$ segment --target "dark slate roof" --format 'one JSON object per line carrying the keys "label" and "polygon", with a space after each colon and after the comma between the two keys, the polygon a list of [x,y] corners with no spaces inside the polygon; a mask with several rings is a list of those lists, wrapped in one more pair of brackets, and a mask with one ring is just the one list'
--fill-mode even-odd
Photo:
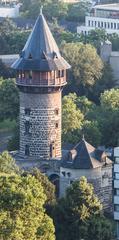
{"label": "dark slate roof", "polygon": [[91,145],[84,140],[86,139],[82,139],[82,141],[76,145],[73,149],[67,152],[64,157],[62,161],[62,167],[68,168],[79,169],[91,169],[101,167],[108,164],[112,164],[112,162],[109,158],[108,159],[106,154],[103,150],[103,153],[102,150],[96,149]]}
{"label": "dark slate roof", "polygon": [[31,70],[48,71],[66,69],[70,68],[70,66],[64,59],[60,54],[58,47],[47,24],[45,19],[42,13],[38,16],[38,17],[35,24],[33,29],[23,49],[19,59],[12,65],[12,68],[20,70]]}

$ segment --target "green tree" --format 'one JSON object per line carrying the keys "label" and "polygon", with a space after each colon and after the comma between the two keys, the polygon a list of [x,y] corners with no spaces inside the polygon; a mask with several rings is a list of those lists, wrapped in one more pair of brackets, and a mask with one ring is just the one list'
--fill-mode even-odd
{"label": "green tree", "polygon": [[6,151],[0,154],[0,174],[3,173],[10,174],[14,173],[18,173],[19,171],[19,169],[15,162],[15,161],[7,151]]}
{"label": "green tree", "polygon": [[36,239],[44,240],[42,239],[49,240],[55,240],[54,232],[54,228],[52,220],[45,212],[45,210],[43,206],[46,200],[46,197],[43,192],[43,189],[40,183],[36,178],[31,176],[23,177],[16,175],[12,176],[1,176],[0,179],[0,239],[2,240],[6,239],[7,240],[11,240],[15,239],[20,240],[22,239],[27,240],[32,240]]}
{"label": "green tree", "polygon": [[82,0],[78,3],[74,4],[70,4],[69,7],[67,19],[71,21],[80,22],[84,22],[85,20],[85,18],[86,14],[90,12],[91,6],[91,2],[87,0]]}
{"label": "green tree", "polygon": [[0,44],[1,42],[0,47],[0,54],[8,54],[10,49],[10,47],[8,41],[9,36],[13,30],[13,33],[16,29],[16,26],[14,24],[10,19],[6,18],[3,18],[5,19],[1,22],[0,27]]}
{"label": "green tree", "polygon": [[62,116],[63,120],[62,124],[63,140],[68,140],[68,134],[70,134],[73,130],[78,129],[80,129],[82,125],[82,120],[83,122],[84,117],[80,110],[77,107],[75,101],[74,103],[75,95],[71,94],[68,94],[70,95],[64,97],[63,100],[63,105]]}
{"label": "green tree", "polygon": [[73,85],[75,83],[77,86],[78,87],[81,85],[85,86],[84,87],[88,86],[93,86],[97,80],[99,80],[101,77],[102,76],[103,64],[99,56],[98,56],[94,47],[90,45],[89,44],[85,45],[81,43],[68,43],[63,46],[62,47],[62,51],[64,56],[71,65],[72,67],[72,74],[74,79],[74,83],[72,82]]}
{"label": "green tree", "polygon": [[[70,240],[74,240],[89,239],[84,237],[84,235],[89,237],[88,233],[87,228],[88,221],[94,217],[99,216],[102,208],[100,202],[94,193],[93,188],[93,186],[89,183],[87,181],[85,177],[81,177],[80,181],[76,181],[72,183],[72,185],[68,188],[66,192],[66,196],[64,198],[60,199],[57,205],[55,210],[54,217],[56,228],[56,232],[57,240],[61,239]],[[97,231],[96,227],[92,235],[96,237]]]}
{"label": "green tree", "polygon": [[44,13],[48,18],[48,19],[52,20],[54,18],[58,19],[58,20],[66,17],[64,16],[67,16],[68,6],[68,5],[62,1],[55,0],[51,2],[45,6],[43,11]]}
{"label": "green tree", "polygon": [[55,187],[49,180],[47,176],[40,172],[40,170],[36,168],[32,168],[30,172],[26,172],[22,174],[25,175],[23,174],[28,175],[29,173],[37,179],[41,184],[43,188],[45,194],[47,198],[46,203],[45,201],[45,206],[49,211],[50,206],[51,208],[53,204],[54,205],[56,201],[55,191]]}
{"label": "green tree", "polygon": [[81,128],[80,134],[81,136],[84,135],[86,140],[86,141],[95,146],[99,146],[101,144],[101,140],[102,136],[99,126],[99,123],[97,121],[93,121],[85,120],[83,123],[82,130]]}
{"label": "green tree", "polygon": [[18,90],[13,79],[8,79],[3,81],[3,79],[0,79],[0,120],[3,120],[7,118],[14,119],[18,116],[19,110],[19,97]]}
{"label": "green tree", "polygon": [[105,63],[104,62],[104,67],[102,73],[102,77],[95,83],[90,92],[91,95],[93,95],[94,101],[99,103],[99,101],[101,93],[102,93],[107,90],[111,90],[110,89],[115,87],[116,83],[116,81],[114,79],[112,69],[110,65],[111,64]]}

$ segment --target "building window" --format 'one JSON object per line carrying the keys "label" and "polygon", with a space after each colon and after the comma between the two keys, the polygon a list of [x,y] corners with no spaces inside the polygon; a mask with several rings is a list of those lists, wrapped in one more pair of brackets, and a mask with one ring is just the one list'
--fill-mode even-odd
{"label": "building window", "polygon": [[113,29],[113,23],[111,23],[111,29]]}
{"label": "building window", "polygon": [[30,123],[31,122],[27,121],[25,123],[25,134],[29,134],[30,127]]}
{"label": "building window", "polygon": [[30,116],[31,109],[29,108],[25,108],[25,115]]}
{"label": "building window", "polygon": [[29,71],[29,79],[32,79],[32,71]]}
{"label": "building window", "polygon": [[65,171],[62,171],[62,174],[65,178],[66,174]]}
{"label": "building window", "polygon": [[56,77],[59,78],[60,78],[60,70],[56,71]]}
{"label": "building window", "polygon": [[22,72],[22,78],[26,77],[25,76],[24,72]]}
{"label": "building window", "polygon": [[57,109],[59,108],[55,109],[55,115],[58,115],[59,113],[59,109]]}
{"label": "building window", "polygon": [[64,70],[62,70],[61,73],[61,77],[64,77]]}
{"label": "building window", "polygon": [[98,22],[98,27],[100,27],[100,22]]}
{"label": "building window", "polygon": [[114,23],[114,29],[116,29],[116,23]]}
{"label": "building window", "polygon": [[108,30],[110,27],[110,25],[108,21]]}
{"label": "building window", "polygon": [[51,158],[55,158],[55,143],[53,141],[50,145],[50,156]]}
{"label": "building window", "polygon": [[70,178],[71,177],[71,173],[69,172],[67,172],[67,176]]}
{"label": "building window", "polygon": [[29,156],[30,152],[29,149],[29,145],[25,145],[25,155],[28,156]]}
{"label": "building window", "polygon": [[90,27],[90,21],[89,19],[88,24]]}
{"label": "building window", "polygon": [[59,126],[58,122],[55,123],[55,128],[58,128]]}

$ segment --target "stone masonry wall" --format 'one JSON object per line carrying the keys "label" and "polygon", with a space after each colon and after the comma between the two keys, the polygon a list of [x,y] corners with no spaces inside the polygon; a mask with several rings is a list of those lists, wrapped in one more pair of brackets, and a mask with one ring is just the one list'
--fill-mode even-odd
{"label": "stone masonry wall", "polygon": [[[26,93],[20,92],[20,154],[25,156],[25,152],[26,144],[29,148],[29,156],[36,158],[43,159],[49,159],[51,154],[51,144],[53,144],[53,153],[54,151],[53,158],[61,159],[61,91],[56,91],[58,92],[47,94],[36,94]],[[30,124],[29,132],[26,132],[25,126],[26,122]],[[25,109],[30,109],[30,113],[28,116],[25,112]]]}

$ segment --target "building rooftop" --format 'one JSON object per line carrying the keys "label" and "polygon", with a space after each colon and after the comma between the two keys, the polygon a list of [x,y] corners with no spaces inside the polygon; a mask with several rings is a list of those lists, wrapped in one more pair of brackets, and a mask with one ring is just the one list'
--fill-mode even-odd
{"label": "building rooftop", "polygon": [[105,152],[99,149],[94,148],[94,147],[85,141],[85,139],[81,139],[83,140],[77,144],[72,150],[68,151],[64,158],[62,162],[62,167],[77,169],[91,169],[101,167],[104,165],[112,164],[112,162],[107,156]]}
{"label": "building rooftop", "polygon": [[115,11],[119,11],[119,3],[116,3],[112,4],[108,4],[100,5],[96,5],[92,8],[95,9],[96,9],[99,10],[97,9],[102,10],[108,10],[112,11],[110,10]]}
{"label": "building rooftop", "polygon": [[66,69],[70,68],[70,66],[64,59],[61,55],[58,47],[49,28],[45,19],[42,13],[43,12],[41,12],[37,19],[33,29],[21,53],[20,57],[12,66],[12,68],[19,70],[28,70],[45,71],[49,71]]}

